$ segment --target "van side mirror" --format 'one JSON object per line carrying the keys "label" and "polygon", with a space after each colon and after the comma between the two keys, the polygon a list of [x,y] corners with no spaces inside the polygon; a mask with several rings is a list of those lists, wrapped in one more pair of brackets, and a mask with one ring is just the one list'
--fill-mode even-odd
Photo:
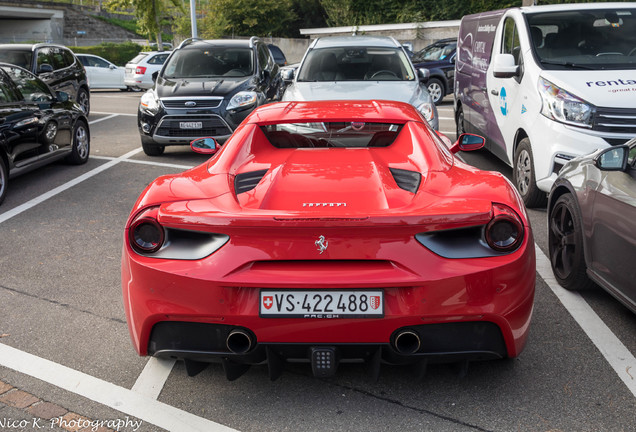
{"label": "van side mirror", "polygon": [[481,149],[485,144],[485,138],[478,135],[465,133],[460,135],[455,143],[449,150],[454,154],[460,151],[472,151]]}
{"label": "van side mirror", "polygon": [[603,171],[626,171],[629,154],[629,146],[625,145],[608,148],[595,157],[595,162],[596,166]]}
{"label": "van side mirror", "polygon": [[288,82],[289,82],[293,81],[295,73],[295,69],[291,68],[286,68],[282,70],[281,74],[283,81]]}
{"label": "van side mirror", "polygon": [[191,141],[190,146],[193,151],[197,153],[211,155],[216,153],[220,147],[218,143],[214,138],[210,137],[203,137]]}
{"label": "van side mirror", "polygon": [[153,82],[156,82],[159,72],[160,71],[156,71],[152,73],[151,77]]}
{"label": "van side mirror", "polygon": [[495,78],[511,78],[517,76],[519,72],[519,67],[515,63],[514,58],[512,54],[497,54],[494,59],[494,65],[493,70]]}

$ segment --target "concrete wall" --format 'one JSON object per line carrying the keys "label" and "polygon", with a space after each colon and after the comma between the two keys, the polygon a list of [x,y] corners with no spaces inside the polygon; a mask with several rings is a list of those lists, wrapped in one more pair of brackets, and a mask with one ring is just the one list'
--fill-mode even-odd
{"label": "concrete wall", "polygon": [[64,18],[64,14],[62,10],[40,8],[36,9],[7,6],[0,5],[0,41],[5,42],[25,42],[38,41],[61,42],[63,38]]}

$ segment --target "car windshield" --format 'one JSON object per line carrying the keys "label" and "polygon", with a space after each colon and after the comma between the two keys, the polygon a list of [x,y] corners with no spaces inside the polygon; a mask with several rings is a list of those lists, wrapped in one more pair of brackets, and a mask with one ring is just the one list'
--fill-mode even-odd
{"label": "car windshield", "polygon": [[415,81],[415,73],[402,48],[366,47],[331,47],[329,48],[315,49],[310,51],[301,66],[298,76],[298,81],[314,82],[319,81],[352,81],[375,80],[400,81]]}
{"label": "car windshield", "polygon": [[16,65],[22,67],[26,69],[30,69],[31,67],[33,55],[32,51],[4,49],[0,51],[0,62],[4,62]]}
{"label": "car windshield", "polygon": [[204,46],[188,47],[175,51],[165,68],[163,78],[243,77],[252,75],[254,69],[253,60],[253,53],[250,48],[220,47],[210,45]]}
{"label": "car windshield", "polygon": [[444,60],[455,51],[457,43],[455,41],[451,43],[439,43],[431,45],[414,54],[413,59],[412,57],[413,62],[435,61]]}
{"label": "car windshield", "polygon": [[545,69],[590,69],[594,70],[611,69],[633,69],[636,65],[636,8],[627,8],[623,9],[586,9],[527,14],[527,22],[530,29],[534,52]]}
{"label": "car windshield", "polygon": [[138,55],[128,62],[128,63],[132,64],[136,64],[140,63],[143,59],[147,57],[149,55],[146,53],[139,53]]}
{"label": "car windshield", "polygon": [[329,147],[346,148],[386,147],[392,144],[401,129],[402,125],[398,124],[354,121],[346,122],[318,122],[274,124],[260,127],[268,139],[276,148],[325,148]]}

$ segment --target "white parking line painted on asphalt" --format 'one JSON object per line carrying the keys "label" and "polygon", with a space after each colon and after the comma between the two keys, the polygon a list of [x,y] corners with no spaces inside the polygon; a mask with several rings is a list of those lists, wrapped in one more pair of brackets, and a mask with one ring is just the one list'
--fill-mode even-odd
{"label": "white parking line painted on asphalt", "polygon": [[[148,161],[140,160],[128,159],[121,162],[129,163],[149,165],[161,167],[165,167],[181,169],[189,169],[194,167],[197,165],[183,165],[164,163],[160,162]],[[101,156],[91,156],[91,158],[97,159],[108,160],[112,160],[117,159],[113,157]]]}
{"label": "white parking line painted on asphalt", "polygon": [[177,360],[171,359],[161,359],[154,357],[150,357],[142,372],[133,386],[131,390],[156,400],[161,392],[165,383],[169,376]]}
{"label": "white parking line painted on asphalt", "polygon": [[104,114],[109,115],[126,116],[130,116],[137,117],[137,114],[121,113],[100,112],[95,111],[91,111],[91,114]]}
{"label": "white parking line painted on asphalt", "polygon": [[53,385],[154,425],[169,431],[181,432],[185,431],[192,432],[198,431],[205,432],[230,432],[235,430],[158,401],[149,397],[53,362],[0,343],[0,365],[41,380]]}
{"label": "white parking line painted on asphalt", "polygon": [[636,396],[636,382],[634,378],[636,374],[636,359],[632,354],[594,311],[579,293],[566,290],[560,286],[553,275],[549,259],[535,243],[537,262],[537,272],[554,293],[608,362],[633,395]]}
{"label": "white parking line painted on asphalt", "polygon": [[28,210],[45,201],[98,174],[116,165],[142,151],[142,148],[138,148],[127,153],[122,156],[112,160],[78,177],[43,194],[31,200],[1,214],[0,215],[0,224],[23,212]]}
{"label": "white parking line painted on asphalt", "polygon": [[118,116],[120,114],[111,114],[106,117],[100,118],[95,120],[89,121],[89,125],[95,124],[95,123],[110,119]]}

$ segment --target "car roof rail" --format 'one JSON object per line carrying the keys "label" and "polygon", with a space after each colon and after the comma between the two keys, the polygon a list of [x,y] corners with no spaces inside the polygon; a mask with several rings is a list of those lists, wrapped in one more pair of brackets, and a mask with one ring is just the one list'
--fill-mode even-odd
{"label": "car roof rail", "polygon": [[177,49],[180,49],[196,41],[200,41],[204,39],[196,37],[195,37],[191,38],[188,38],[181,42]]}
{"label": "car roof rail", "polygon": [[251,38],[250,36],[249,44],[250,48],[253,48],[256,41],[260,41],[260,38],[256,36],[252,36]]}

